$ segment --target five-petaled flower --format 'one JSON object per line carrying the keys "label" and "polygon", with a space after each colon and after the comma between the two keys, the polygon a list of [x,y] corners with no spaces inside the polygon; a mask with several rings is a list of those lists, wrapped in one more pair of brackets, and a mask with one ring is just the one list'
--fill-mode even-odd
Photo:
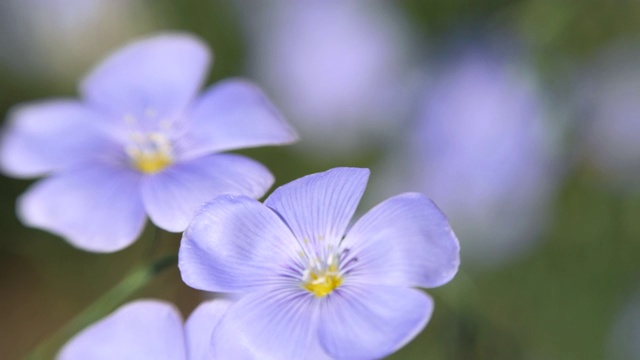
{"label": "five-petaled flower", "polygon": [[204,302],[195,309],[183,325],[180,314],[174,306],[166,302],[155,300],[138,300],[124,305],[105,318],[95,323],[73,337],[58,353],[57,360],[102,360],[125,359],[148,360],[202,360],[211,359],[209,345],[212,330],[217,324],[229,305],[229,301],[217,299]]}
{"label": "five-petaled flower", "polygon": [[222,193],[240,194],[255,198],[261,197],[273,183],[273,176],[264,166],[243,156],[218,152],[241,148],[291,143],[298,137],[258,88],[244,80],[227,80],[195,97],[205,77],[211,58],[208,48],[198,39],[186,34],[164,34],[133,43],[119,50],[96,67],[80,84],[81,101],[69,99],[50,100],[20,106],[13,112],[0,149],[0,163],[5,173],[19,177],[52,176],[37,183],[19,199],[18,214],[25,224],[51,231],[64,237],[75,246],[89,251],[104,252],[116,251],[130,245],[142,231],[147,214],[154,224],[169,231],[182,231],[201,204]]}
{"label": "five-petaled flower", "polygon": [[221,195],[202,207],[184,233],[179,253],[179,265],[183,280],[196,289],[234,294],[239,299],[231,305],[213,332],[211,346],[213,358],[252,359],[307,359],[338,358],[361,359],[380,358],[398,349],[419,333],[429,320],[434,306],[431,298],[413,287],[435,287],[447,283],[456,274],[459,263],[459,244],[446,218],[430,200],[421,194],[407,193],[390,198],[369,211],[347,231],[347,227],[365,189],[369,170],[354,168],[338,168],[307,176],[278,188],[263,204],[245,196]]}

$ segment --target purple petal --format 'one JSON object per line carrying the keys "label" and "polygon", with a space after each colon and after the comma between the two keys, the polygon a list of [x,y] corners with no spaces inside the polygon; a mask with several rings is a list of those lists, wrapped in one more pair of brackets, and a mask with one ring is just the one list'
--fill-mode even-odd
{"label": "purple petal", "polygon": [[106,137],[99,127],[103,120],[100,115],[92,111],[76,101],[61,99],[30,103],[19,106],[11,112],[8,126],[3,135],[0,151],[0,163],[4,171],[12,176],[25,177],[31,177],[38,176],[70,166],[107,153],[114,146]]}
{"label": "purple petal", "polygon": [[317,340],[316,320],[318,304],[313,296],[298,289],[294,288],[265,292],[252,293],[245,296],[232,305],[213,333],[212,340],[212,359],[302,359],[317,358],[316,353],[311,353],[312,349],[318,349],[311,345]]}
{"label": "purple petal", "polygon": [[350,249],[350,255],[357,260],[357,266],[350,275],[354,282],[381,285],[435,287],[450,281],[456,273],[459,265],[459,244],[444,214],[425,196],[417,193],[407,193],[390,198],[372,209],[357,222],[344,239],[342,246]]}
{"label": "purple petal", "polygon": [[168,33],[134,42],[116,51],[95,68],[84,80],[81,85],[81,91],[85,99],[91,103],[116,116],[131,115],[140,115],[149,110],[165,115],[169,115],[181,110],[194,98],[204,79],[211,57],[207,46],[198,39],[190,35],[177,33]]}
{"label": "purple petal", "polygon": [[297,141],[297,134],[287,123],[261,90],[253,84],[244,80],[237,79],[225,81],[214,86],[203,95],[197,102],[189,118],[192,126],[189,136],[189,148],[186,153],[198,155],[235,149],[268,145],[279,145],[291,143]]}
{"label": "purple petal", "polygon": [[250,288],[270,286],[284,282],[299,281],[291,278],[293,274],[290,264],[296,264],[291,259],[297,259],[297,241],[277,214],[259,202],[243,196],[222,195],[201,208],[183,235],[179,253],[179,266],[183,280],[187,285],[202,290],[218,292],[234,292],[246,290]]}
{"label": "purple petal", "polygon": [[214,154],[174,165],[161,172],[144,178],[142,185],[142,196],[147,212],[154,223],[163,229],[174,232],[183,231],[199,207],[216,196],[224,193],[229,194],[244,195],[254,198],[259,198],[267,191],[274,181],[272,174],[261,164],[243,156],[232,154]]}
{"label": "purple petal", "polygon": [[219,323],[226,311],[228,307],[232,302],[223,298],[204,302],[197,307],[188,318],[185,325],[185,333],[186,337],[188,360],[206,360],[211,359],[210,349],[211,337],[213,330]]}
{"label": "purple petal", "polygon": [[415,289],[379,286],[349,287],[343,286],[340,291],[330,295],[322,308],[322,315],[319,322],[319,333],[321,345],[330,356],[341,359],[365,359],[382,358],[403,346],[415,337],[426,325],[433,311],[433,300],[423,293]]}
{"label": "purple petal", "polygon": [[420,76],[414,78],[409,70],[408,48],[411,42],[391,3],[386,2],[356,1],[280,1],[267,3],[259,9],[248,8],[241,12],[248,24],[248,33],[251,44],[247,58],[251,70],[270,91],[276,94],[284,111],[301,133],[303,140],[297,150],[313,151],[314,156],[342,156],[349,151],[362,151],[376,145],[373,139],[392,134],[401,126],[405,101],[416,86],[405,80],[410,76],[414,83]]}
{"label": "purple petal", "polygon": [[110,315],[87,328],[72,338],[62,349],[58,355],[58,360],[83,360],[87,359],[98,360],[128,359],[145,360],[186,360],[186,354],[182,321],[178,310],[171,304],[155,300],[140,300],[123,305]]}
{"label": "purple petal", "polygon": [[337,243],[344,235],[349,222],[353,215],[365,189],[369,174],[369,169],[351,168],[335,168],[325,172],[309,175],[282,186],[274,191],[265,202],[266,205],[278,212],[287,223],[299,240],[305,240],[314,241],[326,239],[328,243]]}
{"label": "purple petal", "polygon": [[18,207],[19,217],[27,225],[47,230],[66,238],[72,245],[87,251],[102,252],[111,252],[119,250],[133,243],[144,227],[145,213],[139,193],[139,183],[140,175],[129,169],[92,164],[38,182],[19,199]]}

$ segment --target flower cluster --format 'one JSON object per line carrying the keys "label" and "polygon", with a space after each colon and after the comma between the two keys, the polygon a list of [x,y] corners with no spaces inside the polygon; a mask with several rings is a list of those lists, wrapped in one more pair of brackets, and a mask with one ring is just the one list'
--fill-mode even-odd
{"label": "flower cluster", "polygon": [[433,299],[415,287],[433,288],[451,281],[459,267],[459,244],[445,216],[426,196],[414,192],[390,197],[349,226],[369,179],[367,168],[337,168],[300,178],[275,190],[263,203],[258,201],[273,183],[273,175],[263,166],[247,157],[219,152],[255,146],[289,144],[298,136],[258,88],[244,80],[227,80],[196,96],[210,61],[210,53],[201,41],[187,34],[165,34],[132,43],[107,58],[84,79],[80,88],[82,100],[59,99],[24,105],[14,110],[0,146],[0,161],[5,173],[21,177],[46,176],[18,200],[18,212],[23,223],[59,234],[75,246],[88,251],[109,252],[128,247],[140,234],[147,215],[156,226],[172,232],[184,231],[177,260],[184,283],[194,288],[226,295],[200,305],[183,325],[178,311],[171,305],[154,299],[130,303],[76,335],[59,351],[58,359],[298,359],[366,359],[387,356],[414,338],[425,327],[433,311]]}

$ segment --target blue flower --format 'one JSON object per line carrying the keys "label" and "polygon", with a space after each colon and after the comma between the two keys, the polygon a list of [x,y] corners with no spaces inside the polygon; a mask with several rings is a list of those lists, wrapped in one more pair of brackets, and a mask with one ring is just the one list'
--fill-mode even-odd
{"label": "blue flower", "polygon": [[210,54],[206,46],[194,37],[184,34],[164,34],[132,43],[113,54],[95,68],[80,84],[82,100],[58,99],[22,105],[13,112],[0,149],[0,163],[7,174],[19,177],[51,176],[36,184],[19,199],[18,214],[25,224],[47,230],[65,237],[73,245],[89,251],[106,252],[119,250],[131,244],[141,232],[147,215],[161,228],[175,232],[184,230],[197,207],[220,193],[241,194],[256,198],[262,196],[273,183],[273,176],[264,166],[243,156],[216,153],[239,148],[290,143],[298,137],[257,87],[244,80],[227,80],[212,87],[196,98],[210,63]]}
{"label": "blue flower", "polygon": [[239,299],[231,305],[212,335],[212,355],[218,358],[259,359],[379,358],[392,353],[416,336],[428,322],[433,309],[432,299],[414,287],[435,287],[447,283],[456,274],[459,263],[459,244],[446,218],[430,200],[421,194],[407,193],[390,198],[368,212],[347,231],[347,227],[365,189],[369,173],[367,169],[338,168],[304,177],[278,188],[263,204],[244,196],[223,195],[206,204],[198,213],[184,233],[179,254],[179,265],[183,280],[196,289],[234,294]]}
{"label": "blue flower", "polygon": [[392,2],[306,0],[293,2],[284,0],[262,2],[258,12],[254,6],[244,12],[250,44],[249,68],[279,101],[304,140],[297,148],[311,156],[338,156],[362,152],[380,142],[371,141],[372,137],[386,139],[402,124],[401,120],[409,104],[407,100],[415,74],[409,70],[412,61],[409,56],[414,48],[406,23]]}
{"label": "blue flower", "polygon": [[215,300],[204,302],[194,310],[184,325],[177,309],[171,304],[156,300],[139,300],[123,305],[107,317],[85,329],[72,338],[59,352],[57,359],[64,360],[134,359],[139,360],[201,360],[210,359],[209,341],[213,329],[217,324],[230,303],[225,300]]}
{"label": "blue flower", "polygon": [[490,46],[468,45],[452,56],[447,56],[437,77],[433,79],[427,92],[422,95],[421,110],[416,118],[416,123],[405,135],[406,152],[389,161],[388,180],[390,189],[409,188],[429,194],[449,217],[465,247],[464,260],[479,265],[497,265],[524,253],[534,245],[545,225],[549,210],[549,201],[559,178],[558,165],[553,138],[560,130],[550,119],[540,89],[535,83],[532,69],[518,57],[510,56],[516,51],[507,44],[489,42]]}

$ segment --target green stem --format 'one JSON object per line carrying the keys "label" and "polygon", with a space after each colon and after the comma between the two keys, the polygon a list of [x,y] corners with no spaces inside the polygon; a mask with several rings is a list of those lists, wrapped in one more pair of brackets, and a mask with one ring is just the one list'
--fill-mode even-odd
{"label": "green stem", "polygon": [[87,326],[102,318],[114,310],[120,305],[132,294],[144,286],[159,273],[165,269],[177,263],[177,255],[171,255],[162,258],[152,263],[139,266],[135,268],[117,284],[94,302],[73,318],[63,327],[58,330],[50,337],[36,346],[25,358],[30,360],[49,359],[53,358],[54,352],[58,349],[72,336]]}
{"label": "green stem", "polygon": [[154,224],[152,224],[150,240],[149,241],[146,253],[147,258],[152,258],[153,254],[157,248],[161,237],[162,237],[162,230],[159,228]]}

